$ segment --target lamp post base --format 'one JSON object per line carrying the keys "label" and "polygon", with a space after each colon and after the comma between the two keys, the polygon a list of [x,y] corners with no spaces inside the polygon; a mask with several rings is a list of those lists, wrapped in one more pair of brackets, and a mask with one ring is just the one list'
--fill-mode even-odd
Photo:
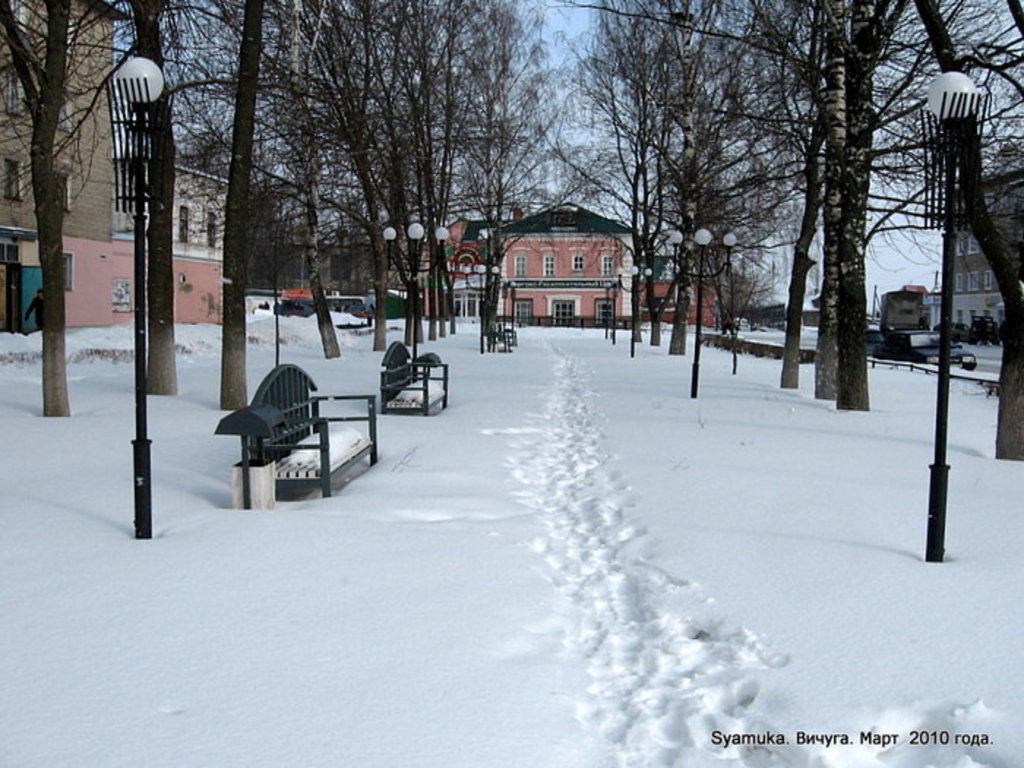
{"label": "lamp post base", "polygon": [[943,562],[944,554],[945,519],[948,483],[949,466],[945,464],[931,464],[930,469],[930,483],[926,555],[926,562]]}
{"label": "lamp post base", "polygon": [[150,453],[151,439],[137,439],[132,441],[134,462],[135,534],[135,539],[152,539],[152,501],[150,480],[151,476]]}

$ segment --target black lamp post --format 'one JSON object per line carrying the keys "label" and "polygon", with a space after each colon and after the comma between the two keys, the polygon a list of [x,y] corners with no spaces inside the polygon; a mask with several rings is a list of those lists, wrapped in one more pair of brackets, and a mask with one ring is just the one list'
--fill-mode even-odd
{"label": "black lamp post", "polygon": [[444,272],[447,268],[447,262],[445,250],[445,244],[451,233],[442,224],[435,228],[434,235],[437,244],[436,255],[428,272],[433,282],[425,292],[430,298],[429,315],[432,319],[431,323],[432,333],[435,325],[440,325],[441,332],[444,333],[444,291],[445,281],[443,277]]}
{"label": "black lamp post", "polygon": [[703,286],[705,281],[717,277],[729,264],[731,249],[736,244],[736,237],[731,233],[727,233],[723,238],[723,244],[726,248],[726,259],[724,264],[714,271],[705,271],[705,251],[712,241],[712,234],[707,229],[701,228],[694,233],[694,240],[698,246],[698,264],[696,272],[686,274],[697,282],[695,342],[691,379],[691,399],[698,398],[700,359],[702,340],[703,312]]}
{"label": "black lamp post", "polygon": [[465,264],[459,269],[463,276],[463,285],[465,289],[476,292],[478,296],[477,305],[477,312],[479,320],[479,349],[481,354],[485,353],[487,345],[488,310],[487,305],[489,297],[494,293],[494,283],[491,282],[492,278],[497,281],[500,269],[497,265],[487,266],[484,262],[474,264]]}
{"label": "black lamp post", "polygon": [[425,230],[421,223],[413,222],[407,228],[406,234],[408,241],[409,254],[415,255],[415,260],[410,259],[410,266],[415,265],[412,275],[412,312],[413,318],[412,341],[412,354],[414,361],[418,354],[418,341],[420,333],[420,260],[421,256],[420,252],[421,242],[425,234]]}
{"label": "black lamp post", "polygon": [[[398,230],[389,224],[381,230],[381,235],[384,239],[384,246],[387,250],[387,263],[389,269],[394,268],[394,241],[398,236]],[[387,327],[387,299],[383,306],[374,307],[375,322],[382,323]],[[382,316],[381,312],[385,313]]]}
{"label": "black lamp post", "polygon": [[[630,276],[631,315],[630,332],[630,357],[634,359],[635,355],[636,341],[638,333],[638,325],[637,321],[640,313],[640,292],[641,278],[649,277],[652,273],[652,269],[648,268],[641,270],[638,266],[634,265],[627,270],[623,270],[622,274]],[[642,329],[642,321],[640,326]]]}
{"label": "black lamp post", "polygon": [[148,437],[147,406],[146,243],[146,205],[151,198],[147,185],[147,165],[154,153],[155,124],[158,116],[157,102],[165,86],[161,69],[150,59],[135,57],[127,60],[112,76],[109,96],[112,123],[120,144],[122,161],[115,176],[117,206],[119,210],[132,213],[134,218],[134,255],[135,387],[136,435],[133,441],[134,525],[135,539],[152,539],[151,442]]}
{"label": "black lamp post", "polygon": [[930,471],[926,562],[943,562],[949,467],[946,456],[949,400],[953,265],[957,230],[972,223],[974,197],[980,167],[979,149],[981,97],[970,79],[960,72],[945,72],[934,80],[928,91],[928,108],[923,118],[926,141],[926,218],[934,228],[942,227],[943,237],[940,315],[940,352],[938,364],[934,458]]}

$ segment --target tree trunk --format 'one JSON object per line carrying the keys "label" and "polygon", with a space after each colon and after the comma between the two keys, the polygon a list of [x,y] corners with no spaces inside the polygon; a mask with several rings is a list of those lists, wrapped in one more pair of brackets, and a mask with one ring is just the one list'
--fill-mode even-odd
{"label": "tree trunk", "polygon": [[69,402],[66,372],[65,335],[65,299],[63,245],[63,208],[57,188],[57,180],[53,173],[51,156],[37,158],[36,145],[33,141],[32,172],[40,261],[42,266],[44,299],[42,343],[43,416],[71,416]]}
{"label": "tree trunk", "polygon": [[330,316],[321,277],[322,262],[318,242],[319,203],[317,181],[319,175],[315,157],[309,156],[306,160],[306,189],[304,193],[305,222],[304,233],[304,247],[305,257],[318,327],[325,359],[338,358],[341,354],[336,332]]}
{"label": "tree trunk", "polygon": [[246,338],[245,292],[247,280],[247,256],[245,244],[249,220],[248,210],[260,58],[262,47],[262,27],[264,0],[245,0],[232,140],[232,149],[226,205],[223,266],[224,276],[220,407],[224,409],[234,410],[245,406],[247,401],[246,370]]}
{"label": "tree trunk", "polygon": [[838,373],[837,408],[844,410],[869,410],[869,393],[864,335],[867,326],[864,255],[866,246],[867,209],[872,168],[873,124],[873,74],[879,49],[883,43],[876,19],[876,3],[872,0],[857,0],[853,3],[850,54],[847,58],[846,101],[847,136],[845,146],[846,157],[842,179],[842,234],[839,252],[838,315]]}
{"label": "tree trunk", "polygon": [[818,338],[815,362],[815,398],[833,400],[837,397],[838,353],[838,291],[840,252],[843,222],[842,180],[845,173],[846,147],[846,73],[845,50],[846,0],[825,0],[826,10],[826,174],[823,224],[824,232],[823,274],[819,306]]}
{"label": "tree trunk", "polygon": [[800,359],[800,340],[803,322],[803,308],[805,303],[807,275],[815,262],[810,256],[810,248],[817,230],[822,201],[821,160],[820,154],[824,141],[824,125],[819,121],[814,125],[806,153],[803,175],[805,180],[804,207],[799,234],[795,246],[789,286],[786,322],[786,330],[781,378],[781,389],[797,389],[799,385]]}
{"label": "tree trunk", "polygon": [[45,50],[35,50],[21,28],[11,3],[0,4],[0,20],[13,71],[18,77],[23,89],[32,125],[30,164],[39,253],[43,276],[42,385],[43,416],[70,416],[65,359],[65,301],[63,239],[64,211],[59,179],[55,174],[54,161],[56,138],[61,109],[66,96],[68,41],[71,3],[49,0],[45,4]]}

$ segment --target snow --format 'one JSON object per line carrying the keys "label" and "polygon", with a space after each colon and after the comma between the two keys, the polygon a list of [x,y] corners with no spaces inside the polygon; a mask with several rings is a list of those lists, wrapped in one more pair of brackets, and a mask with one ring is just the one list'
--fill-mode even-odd
{"label": "snow", "polygon": [[[0,336],[5,534],[0,545],[0,680],[0,764],[6,768],[304,766],[371,768],[572,768],[706,766],[833,768],[1005,767],[1024,765],[1022,622],[1021,464],[993,459],[997,401],[969,382],[954,381],[950,413],[950,480],[945,564],[922,562],[934,421],[935,377],[880,367],[870,371],[872,411],[845,413],[812,397],[812,369],[803,367],[800,391],[780,390],[778,361],[742,357],[734,377],[728,352],[703,350],[699,400],[688,398],[692,358],[641,345],[631,360],[626,333],[613,346],[600,330],[520,329],[514,353],[480,355],[476,327],[422,346],[451,365],[450,406],[435,417],[379,416],[380,462],[331,497],[279,503],[273,511],[231,509],[230,467],[237,459],[237,439],[213,435],[219,419],[219,327],[178,326],[179,396],[148,398],[152,444],[154,540],[132,539],[133,337],[129,327],[69,331],[71,419],[42,419],[38,337]],[[366,331],[339,331],[343,357],[324,361],[313,318],[281,318],[281,359],[309,370],[323,394],[375,393],[381,356]],[[250,393],[274,363],[273,317],[253,317],[248,357]]]}

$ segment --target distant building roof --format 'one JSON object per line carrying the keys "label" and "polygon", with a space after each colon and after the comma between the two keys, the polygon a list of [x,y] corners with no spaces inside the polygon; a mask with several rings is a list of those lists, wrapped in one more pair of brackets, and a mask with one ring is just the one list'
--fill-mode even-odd
{"label": "distant building roof", "polygon": [[[605,217],[585,208],[572,204],[564,204],[545,209],[529,216],[520,217],[502,225],[502,231],[511,234],[548,234],[567,233],[625,235],[630,233],[630,229],[619,222]],[[485,220],[467,220],[463,241],[475,242],[481,239],[480,232],[488,226]]]}
{"label": "distant building roof", "polygon": [[580,206],[569,204],[564,204],[546,209],[530,216],[525,217],[504,227],[505,232],[520,234],[533,233],[579,233],[583,234],[596,233],[618,235],[630,234],[630,229],[619,222],[612,220]]}

